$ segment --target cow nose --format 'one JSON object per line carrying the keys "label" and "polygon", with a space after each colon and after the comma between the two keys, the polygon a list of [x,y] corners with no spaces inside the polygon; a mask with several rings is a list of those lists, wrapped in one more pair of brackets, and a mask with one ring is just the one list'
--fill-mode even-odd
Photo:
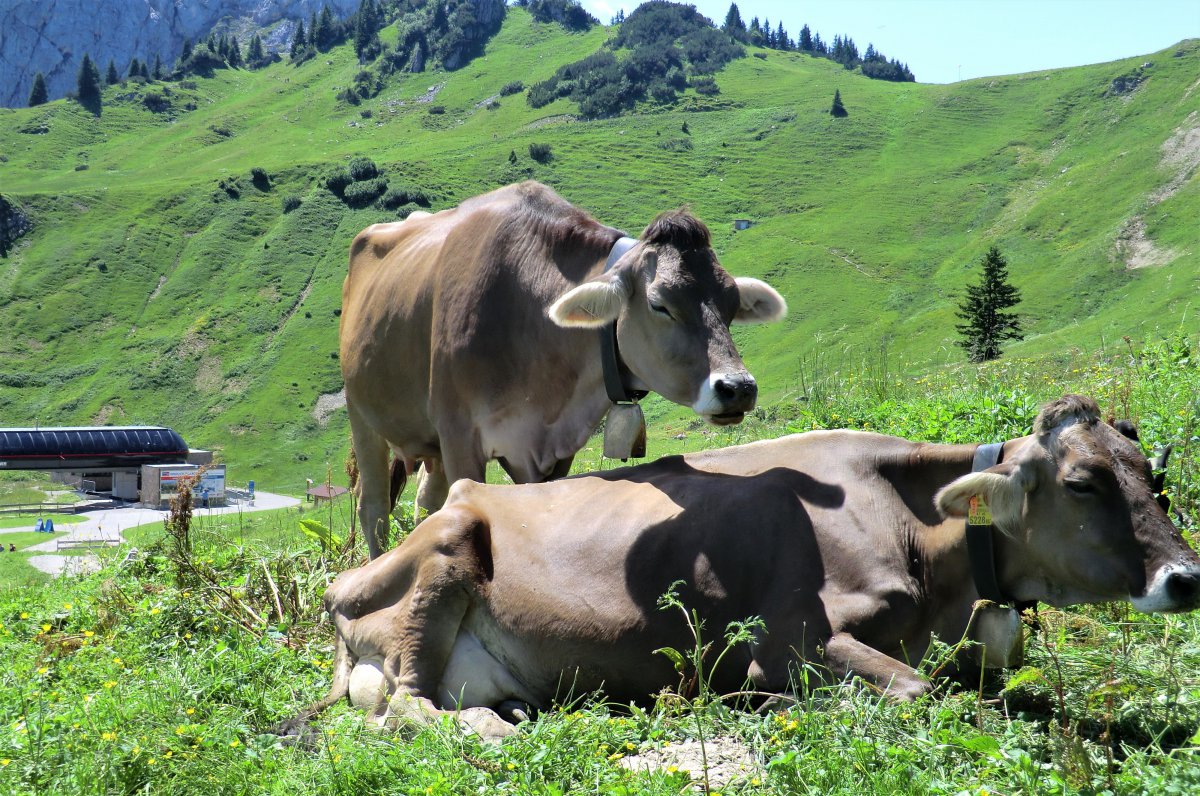
{"label": "cow nose", "polygon": [[1167,578],[1166,587],[1168,597],[1178,605],[1193,606],[1200,602],[1200,570],[1189,569],[1172,572]]}
{"label": "cow nose", "polygon": [[749,374],[725,374],[716,380],[713,386],[714,391],[720,400],[727,405],[747,405],[751,408],[756,400],[757,392],[757,385],[755,379]]}

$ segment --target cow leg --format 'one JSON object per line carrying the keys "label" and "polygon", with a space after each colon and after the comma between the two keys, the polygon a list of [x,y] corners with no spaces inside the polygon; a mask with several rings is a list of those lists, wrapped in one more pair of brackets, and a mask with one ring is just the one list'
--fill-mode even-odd
{"label": "cow leg", "polygon": [[835,633],[824,646],[824,662],[835,676],[844,677],[851,674],[856,675],[888,696],[903,701],[911,701],[929,692],[931,685],[915,669],[861,642],[848,633]]}
{"label": "cow leg", "polygon": [[447,496],[449,485],[444,468],[441,462],[436,460],[424,459],[416,497],[414,504],[414,522],[420,522],[420,513],[423,509],[426,515],[430,514],[441,508]]}
{"label": "cow leg", "polygon": [[370,558],[375,559],[380,555],[386,544],[389,527],[389,514],[391,482],[388,459],[389,447],[385,439],[375,432],[364,418],[357,413],[352,403],[348,407],[352,441],[359,472],[356,488],[359,518],[367,544]]}

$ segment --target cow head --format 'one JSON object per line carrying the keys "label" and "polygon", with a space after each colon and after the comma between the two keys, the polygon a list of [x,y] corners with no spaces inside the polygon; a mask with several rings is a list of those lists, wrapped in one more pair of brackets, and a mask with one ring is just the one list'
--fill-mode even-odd
{"label": "cow head", "polygon": [[1200,557],[1189,547],[1156,500],[1150,466],[1136,444],[1102,421],[1093,399],[1069,395],[1046,406],[1035,420],[1034,433],[1000,465],[961,477],[940,491],[935,501],[946,516],[965,516],[969,499],[976,494],[987,500],[997,530],[998,574],[1003,589],[1017,600],[1042,600],[1058,606],[1129,598],[1141,611],[1174,612],[1200,608]]}
{"label": "cow head", "polygon": [[560,326],[572,328],[599,328],[615,320],[621,359],[642,385],[677,403],[689,406],[708,421],[722,425],[740,422],[756,403],[757,385],[741,359],[729,331],[730,324],[776,321],[786,314],[786,301],[766,283],[752,278],[732,278],[719,264],[706,226],[684,210],[661,214],[642,234],[638,242],[604,274],[567,292],[550,307],[550,318]]}

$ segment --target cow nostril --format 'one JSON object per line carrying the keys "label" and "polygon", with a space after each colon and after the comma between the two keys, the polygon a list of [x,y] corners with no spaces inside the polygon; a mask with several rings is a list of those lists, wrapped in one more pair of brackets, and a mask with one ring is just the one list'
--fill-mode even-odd
{"label": "cow nostril", "polygon": [[717,396],[722,400],[730,400],[736,396],[737,390],[735,384],[725,379],[718,379],[714,384],[714,390]]}
{"label": "cow nostril", "polygon": [[1190,570],[1184,570],[1172,573],[1168,576],[1166,586],[1168,596],[1178,604],[1195,604],[1200,596],[1200,571]]}

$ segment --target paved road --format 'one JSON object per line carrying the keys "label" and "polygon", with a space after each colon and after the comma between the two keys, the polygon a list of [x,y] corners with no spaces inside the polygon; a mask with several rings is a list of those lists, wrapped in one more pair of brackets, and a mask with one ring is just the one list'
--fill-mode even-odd
{"label": "paved road", "polygon": [[[162,521],[170,512],[138,507],[102,510],[81,514],[83,522],[57,525],[56,530],[67,531],[67,535],[26,547],[24,551],[47,553],[29,557],[29,564],[52,575],[88,571],[99,566],[98,558],[91,554],[66,556],[57,554],[59,541],[108,541],[118,543],[125,541],[122,535],[124,529]],[[300,505],[299,499],[257,491],[253,506],[244,503],[207,509],[197,508],[192,513],[198,517],[231,513],[261,511]],[[0,529],[0,537],[6,533],[29,532],[34,530],[34,522],[26,527]]]}

